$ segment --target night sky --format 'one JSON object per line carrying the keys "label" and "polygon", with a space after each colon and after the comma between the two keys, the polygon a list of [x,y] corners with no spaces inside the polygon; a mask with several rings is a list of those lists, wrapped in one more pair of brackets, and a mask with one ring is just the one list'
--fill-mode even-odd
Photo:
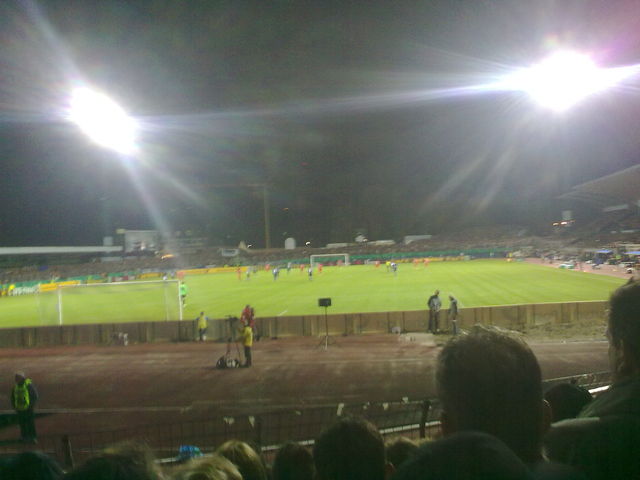
{"label": "night sky", "polygon": [[[640,63],[640,4],[635,1],[359,1],[175,1],[5,0],[0,3],[0,246],[99,244],[106,228],[184,230],[209,237],[213,244],[264,243],[261,184],[269,185],[272,245],[280,246],[287,235],[319,246],[327,242],[351,241],[360,230],[371,239],[397,239],[406,234],[439,233],[470,225],[544,222],[560,214],[555,197],[575,185],[638,163],[640,150],[638,81],[588,99],[562,116],[536,106],[520,92],[453,93],[451,89],[480,84],[512,68],[530,65],[560,47],[588,52],[602,67]],[[128,159],[94,144],[60,115],[72,86],[82,80],[116,99],[141,125],[139,154]]]}

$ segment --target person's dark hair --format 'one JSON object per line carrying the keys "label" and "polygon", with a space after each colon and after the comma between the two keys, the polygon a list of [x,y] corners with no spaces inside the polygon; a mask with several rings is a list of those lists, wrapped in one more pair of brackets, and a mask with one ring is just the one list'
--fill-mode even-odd
{"label": "person's dark hair", "polygon": [[400,437],[389,441],[385,445],[387,459],[396,469],[415,453],[419,449],[418,444],[406,437]]}
{"label": "person's dark hair", "polygon": [[9,459],[1,473],[0,478],[7,480],[56,480],[62,478],[64,472],[58,463],[53,459],[42,452],[34,451],[22,452]]}
{"label": "person's dark hair", "polygon": [[629,352],[633,357],[637,365],[640,365],[640,281],[630,280],[628,283],[614,291],[610,298],[609,303],[608,328],[611,343],[618,348],[623,340]]}
{"label": "person's dark hair", "polygon": [[385,451],[383,438],[374,425],[363,419],[347,417],[339,420],[322,433],[314,444],[313,454],[318,480],[384,480],[386,467]]}
{"label": "person's dark hair", "polygon": [[221,445],[215,452],[231,461],[235,465],[236,465],[242,476],[243,480],[267,480],[267,471],[263,461],[259,454],[248,444],[244,442],[236,440],[230,440]]}
{"label": "person's dark hair", "polygon": [[108,448],[102,453],[89,459],[82,465],[65,476],[64,480],[157,480],[161,477],[160,472],[156,465],[151,451],[146,445],[135,442],[124,442]]}
{"label": "person's dark hair", "polygon": [[541,453],[542,421],[542,389],[540,368],[535,356],[523,340],[494,328],[475,326],[468,334],[455,337],[448,342],[438,356],[436,370],[436,383],[443,410],[455,431],[472,430],[490,433],[503,441],[526,462],[534,462],[539,460]]}
{"label": "person's dark hair", "polygon": [[311,452],[304,446],[291,442],[282,446],[278,451],[275,457],[272,467],[272,480],[313,480],[315,473],[314,461]]}
{"label": "person's dark hair", "polygon": [[69,473],[63,478],[66,480],[156,480],[160,477],[156,475],[151,475],[149,469],[133,462],[129,456],[113,454],[105,454],[88,459],[83,465]]}
{"label": "person's dark hair", "polygon": [[562,383],[553,386],[544,393],[544,398],[550,404],[552,413],[552,421],[556,422],[564,419],[575,418],[586,405],[592,401],[592,397],[588,390],[582,387],[569,383]]}

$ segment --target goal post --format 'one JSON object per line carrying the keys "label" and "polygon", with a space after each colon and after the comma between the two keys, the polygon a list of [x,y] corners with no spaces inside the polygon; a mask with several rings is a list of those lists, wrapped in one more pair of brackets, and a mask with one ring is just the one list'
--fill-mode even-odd
{"label": "goal post", "polygon": [[44,324],[52,325],[95,323],[120,323],[171,320],[183,320],[182,304],[179,293],[179,280],[158,280],[156,281],[138,281],[65,285],[60,285],[53,291],[40,293],[41,316]]}
{"label": "goal post", "polygon": [[314,268],[317,263],[322,263],[322,259],[328,259],[324,261],[343,261],[345,265],[350,265],[350,258],[349,254],[345,253],[337,253],[333,254],[314,254],[310,255],[310,266]]}

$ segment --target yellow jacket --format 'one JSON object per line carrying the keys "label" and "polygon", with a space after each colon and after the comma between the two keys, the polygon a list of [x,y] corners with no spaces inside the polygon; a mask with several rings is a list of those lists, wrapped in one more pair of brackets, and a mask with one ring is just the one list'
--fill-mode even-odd
{"label": "yellow jacket", "polygon": [[243,344],[243,346],[247,347],[251,347],[253,343],[253,332],[250,326],[247,325],[240,331],[241,333],[239,340],[241,340]]}
{"label": "yellow jacket", "polygon": [[200,315],[197,320],[197,328],[203,330],[201,329],[206,329],[208,326],[208,317],[203,314],[204,315]]}

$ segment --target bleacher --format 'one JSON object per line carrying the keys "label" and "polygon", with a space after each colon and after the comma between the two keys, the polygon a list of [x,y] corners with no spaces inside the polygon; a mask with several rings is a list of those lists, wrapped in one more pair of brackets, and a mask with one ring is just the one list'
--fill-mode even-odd
{"label": "bleacher", "polygon": [[181,269],[208,266],[285,264],[289,262],[300,263],[308,263],[311,254],[349,253],[356,264],[368,259],[410,258],[414,256],[456,256],[463,253],[473,256],[488,256],[491,250],[498,256],[504,256],[507,251],[517,250],[524,247],[543,249],[552,245],[557,246],[557,241],[552,238],[527,235],[525,228],[518,226],[504,226],[502,227],[479,227],[433,236],[429,239],[415,241],[407,244],[381,245],[367,242],[332,248],[314,248],[306,247],[287,250],[283,249],[252,249],[240,250],[237,257],[226,257],[221,254],[222,247],[202,247],[196,252],[174,252],[170,255],[162,255],[139,257],[134,256],[124,257],[118,261],[79,263],[48,265],[29,265],[4,268],[0,268],[0,284],[33,281],[47,282],[52,280],[94,275],[106,277],[110,274],[121,272],[131,272],[132,276],[148,272],[161,272],[172,274]]}

